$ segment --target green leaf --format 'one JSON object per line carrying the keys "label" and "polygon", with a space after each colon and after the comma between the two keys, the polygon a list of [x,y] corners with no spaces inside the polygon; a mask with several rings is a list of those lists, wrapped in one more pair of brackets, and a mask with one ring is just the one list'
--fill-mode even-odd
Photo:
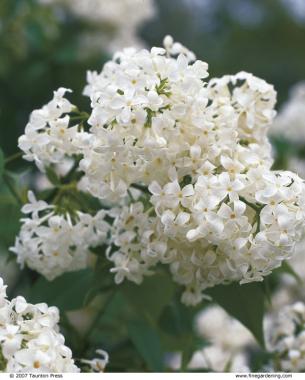
{"label": "green leaf", "polygon": [[86,295],[92,284],[93,280],[93,272],[88,269],[84,270],[68,273],[67,273],[50,282],[43,278],[42,277],[37,280],[32,288],[30,293],[28,296],[30,300],[29,302],[35,303],[46,302],[50,306],[57,306],[62,311],[74,310],[83,307]]}
{"label": "green leaf", "polygon": [[0,223],[0,241],[6,245],[11,245],[13,242],[15,237],[19,230],[20,223],[19,221],[21,217],[20,207],[16,204],[8,194],[0,194],[0,215],[5,216],[5,223],[4,220]]}
{"label": "green leaf", "polygon": [[263,323],[264,309],[264,291],[261,283],[255,283],[240,285],[236,283],[228,285],[219,285],[207,291],[207,292],[213,299],[216,302],[226,310],[230,314],[237,319],[249,329],[260,344],[264,347]]}
{"label": "green leaf", "polygon": [[176,352],[179,351],[182,353],[181,371],[185,371],[191,359],[194,352],[207,344],[197,336],[194,330],[194,320],[195,316],[198,312],[198,308],[193,308],[187,307],[181,303],[180,294],[164,309],[159,322],[160,336],[163,347],[168,351]]}
{"label": "green leaf", "polygon": [[262,368],[264,368],[272,363],[272,362],[274,358],[274,353],[268,352],[264,350],[261,350],[256,347],[249,347],[248,350],[248,355],[251,372],[260,372]]}
{"label": "green leaf", "polygon": [[180,298],[175,298],[171,303],[167,305],[163,312],[161,316],[159,325],[166,333],[175,336],[173,337],[184,336],[189,334],[193,334],[193,328],[195,315],[197,314],[198,310],[194,308],[187,307],[181,303]]}
{"label": "green leaf", "polygon": [[4,172],[4,154],[1,148],[0,149],[0,181],[2,177],[2,176]]}
{"label": "green leaf", "polygon": [[152,371],[157,372],[161,372],[163,369],[163,364],[164,358],[160,340],[156,331],[150,323],[144,319],[137,319],[139,320],[134,320],[128,323],[128,331],[130,338],[135,346],[137,350],[142,357],[145,361],[148,367]]}
{"label": "green leaf", "polygon": [[4,170],[6,171],[3,174],[3,179],[7,188],[11,194],[19,204],[20,206],[27,202],[27,190],[26,188],[22,186],[21,181],[22,176],[25,175],[25,171],[24,173],[18,173],[18,174],[8,170]]}
{"label": "green leaf", "polygon": [[142,284],[138,285],[126,282],[121,288],[122,292],[132,307],[139,313],[143,315],[149,315],[153,319],[157,319],[166,305],[168,304],[173,296],[175,287],[170,277],[167,273],[159,273],[153,276],[147,277]]}
{"label": "green leaf", "polygon": [[187,371],[187,367],[194,353],[198,347],[197,346],[195,343],[196,341],[194,336],[190,335],[185,339],[184,346],[184,347],[182,351],[181,368],[180,368],[182,372],[186,372]]}

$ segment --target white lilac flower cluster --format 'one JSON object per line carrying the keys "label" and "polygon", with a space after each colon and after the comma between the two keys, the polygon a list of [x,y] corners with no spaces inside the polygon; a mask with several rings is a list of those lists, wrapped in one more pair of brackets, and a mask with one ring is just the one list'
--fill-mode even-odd
{"label": "white lilac flower cluster", "polygon": [[138,30],[144,23],[144,22],[153,18],[156,12],[155,5],[153,0],[117,0],[113,1],[105,0],[39,0],[44,4],[51,4],[63,7],[66,11],[83,20],[87,21],[98,29],[94,32],[88,32],[82,35],[83,43],[83,48],[99,51],[103,46],[109,52],[113,52],[126,46],[135,46],[140,47],[144,44],[138,36]]}
{"label": "white lilac flower cluster", "polygon": [[[107,258],[113,262],[114,266],[111,270],[115,275],[115,282],[119,285],[125,278],[138,284],[142,282],[143,276],[148,275],[153,273],[151,269],[158,262],[167,263],[171,261],[171,253],[167,248],[166,239],[162,237],[162,233],[157,233],[157,222],[156,218],[150,215],[150,210],[144,210],[144,206],[141,202],[137,202],[130,205],[112,209],[109,214],[113,219],[109,242],[110,243],[107,254]],[[112,245],[116,247],[113,252]]]}
{"label": "white lilac flower cluster", "polygon": [[[166,183],[168,170],[176,160],[181,163],[182,169],[185,165],[181,162],[188,153],[190,148],[187,140],[200,134],[200,124],[203,120],[200,110],[206,106],[207,100],[205,87],[201,80],[207,76],[207,64],[198,60],[190,66],[188,56],[181,53],[177,59],[170,57],[165,49],[153,48],[150,52],[143,50],[127,49],[115,55],[113,60],[107,63],[100,74],[93,72],[88,74],[88,84],[85,89],[85,94],[90,95],[93,109],[89,121],[94,139],[92,143],[84,152],[80,167],[85,171],[90,191],[96,196],[115,200],[126,195],[129,187],[133,182],[142,182],[147,185],[157,177],[162,183]],[[100,165],[101,160],[104,164]]]}
{"label": "white lilac flower cluster", "polygon": [[[198,303],[201,299],[203,290],[210,286],[232,280],[247,282],[260,280],[292,253],[295,242],[299,239],[304,227],[304,212],[303,208],[304,188],[303,181],[291,172],[271,172],[272,159],[266,131],[274,116],[275,92],[266,82],[246,73],[211,80],[207,85],[201,80],[207,76],[207,65],[199,60],[192,63],[194,56],[180,45],[174,44],[171,38],[165,38],[165,49],[153,48],[151,52],[128,50],[116,55],[104,68],[100,74],[90,72],[85,93],[91,97],[93,110],[89,122],[93,136],[92,145],[86,149],[80,165],[85,173],[89,191],[97,197],[113,200],[125,196],[132,183],[148,184],[155,215],[148,211],[133,214],[136,222],[118,230],[121,236],[130,238],[128,247],[124,241],[124,250],[120,249],[109,257],[115,264],[115,271],[138,283],[155,262],[169,263],[174,279],[187,287],[182,299],[187,303]],[[149,220],[148,233],[154,249],[149,244],[134,251],[135,242],[140,245],[144,235],[145,220]],[[156,249],[155,242],[162,242]],[[117,274],[117,282],[123,278]]]}
{"label": "white lilac flower cluster", "polygon": [[248,359],[245,352],[247,347],[255,345],[255,340],[249,331],[238,321],[230,316],[219,306],[213,305],[203,310],[198,316],[196,322],[198,332],[201,336],[209,341],[210,345],[195,353],[190,365],[192,367],[208,368],[219,372],[223,372],[227,370],[234,372],[249,372],[249,366]]}
{"label": "white lilac flower cluster", "polygon": [[277,117],[275,118],[274,123],[270,131],[272,136],[282,136],[296,144],[305,144],[305,119],[304,115],[305,101],[305,82],[300,82],[293,86],[288,101],[284,104]]}
{"label": "white lilac flower cluster", "polygon": [[274,355],[274,371],[299,372],[305,372],[305,304],[301,302],[298,302],[290,306],[286,306],[269,321],[269,325],[267,328],[267,338],[268,348]]}
{"label": "white lilac flower cluster", "polygon": [[[202,310],[195,319],[195,326],[198,334],[204,341],[208,343],[205,347],[195,352],[187,366],[190,369],[203,369],[216,372],[249,372],[249,359],[247,355],[247,348],[255,347],[255,340],[249,331],[238,321],[230,316],[220,307],[216,305],[212,305]],[[176,354],[169,359],[169,366],[174,369],[181,369],[181,354]]]}
{"label": "white lilac flower cluster", "polygon": [[33,305],[27,302],[23,297],[19,296],[9,301],[6,297],[6,287],[0,277],[0,372],[47,372],[51,373],[62,372],[79,372],[79,368],[75,365],[71,351],[65,344],[64,336],[59,333],[59,310],[55,307],[49,307],[44,303]]}
{"label": "white lilac flower cluster", "polygon": [[22,219],[22,225],[20,233],[16,239],[15,244],[11,249],[17,256],[17,261],[23,268],[25,264],[30,268],[37,271],[50,280],[66,272],[79,270],[87,267],[90,260],[90,247],[94,247],[103,243],[106,239],[109,226],[104,220],[105,216],[104,210],[99,211],[94,216],[85,213],[77,212],[72,217],[68,212],[64,214],[57,213],[55,206],[42,201],[37,201],[33,193],[29,192],[28,196],[30,203],[23,206],[22,212],[31,216]]}
{"label": "white lilac flower cluster", "polygon": [[[126,278],[137,283],[142,281],[143,276],[150,274],[157,263],[168,264],[174,280],[185,287],[182,299],[185,304],[197,304],[203,297],[203,292],[206,288],[231,281],[247,282],[260,281],[284,260],[290,258],[304,230],[305,194],[303,181],[294,173],[286,171],[271,171],[273,160],[267,133],[275,115],[276,94],[272,86],[251,74],[245,72],[204,81],[208,75],[206,63],[196,59],[193,53],[167,35],[164,41],[164,48],[153,48],[149,51],[130,48],[116,54],[104,67],[101,73],[89,72],[85,94],[90,96],[92,112],[88,120],[91,129],[86,133],[79,127],[67,145],[67,156],[75,149],[82,157],[79,166],[84,175],[81,181],[81,189],[115,206],[107,214],[113,221],[107,256],[114,264],[115,282],[120,283]],[[40,152],[34,152],[30,141],[25,157],[40,162]],[[137,202],[130,192],[135,187],[143,191]],[[48,131],[42,130],[39,134],[52,135],[53,125],[48,122]],[[28,130],[20,141],[27,139]]]}
{"label": "white lilac flower cluster", "polygon": [[201,175],[206,176],[220,170],[230,173],[231,178],[250,168],[264,167],[268,170],[272,163],[266,130],[274,114],[275,93],[272,87],[265,82],[246,73],[211,80],[208,84],[202,81],[208,76],[206,62],[194,61],[194,55],[168,37],[164,40],[166,49],[154,48],[150,51],[127,49],[115,55],[113,60],[107,63],[100,74],[89,72],[85,93],[91,97],[92,113],[89,120],[93,137],[92,142],[84,152],[84,158],[80,164],[86,175],[90,191],[98,197],[116,200],[118,196],[125,196],[131,183],[139,182],[148,185],[155,181],[162,186],[169,182],[169,169],[176,168],[179,181],[189,175],[194,181]]}
{"label": "white lilac flower cluster", "polygon": [[305,278],[305,263],[304,259],[305,243],[304,237],[301,241],[296,244],[295,251],[293,257],[289,261],[289,265],[294,273],[284,273],[280,276],[278,286],[272,296],[272,310],[276,311],[281,309],[285,306],[299,301],[305,302],[305,297],[304,290],[303,286],[300,286],[303,278]]}
{"label": "white lilac flower cluster", "polygon": [[36,165],[42,170],[48,165],[61,163],[64,157],[73,155],[78,152],[72,143],[78,131],[78,125],[69,128],[70,118],[67,114],[73,110],[74,106],[64,96],[66,92],[72,91],[64,88],[60,88],[54,92],[54,98],[40,109],[34,110],[31,114],[30,119],[25,128],[25,134],[19,138],[19,148],[25,153],[23,158],[29,161],[35,161]]}

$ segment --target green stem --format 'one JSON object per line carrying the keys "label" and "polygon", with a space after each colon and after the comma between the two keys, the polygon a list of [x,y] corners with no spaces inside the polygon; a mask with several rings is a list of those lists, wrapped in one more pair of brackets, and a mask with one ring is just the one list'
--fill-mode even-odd
{"label": "green stem", "polygon": [[77,330],[71,323],[69,319],[66,314],[67,313],[62,313],[61,316],[60,325],[61,325],[66,329],[67,329],[72,337],[74,344],[79,352],[82,352],[84,347],[84,341],[82,337]]}
{"label": "green stem", "polygon": [[52,203],[56,204],[56,202],[58,202],[62,195],[67,191],[71,190],[75,190],[76,188],[76,182],[70,182],[72,183],[61,185],[58,189],[58,191]]}
{"label": "green stem", "polygon": [[240,196],[239,199],[250,207],[257,212],[261,212],[259,211],[265,206],[258,206],[246,200],[245,198]]}
{"label": "green stem", "polygon": [[257,227],[256,228],[255,235],[257,235],[258,231],[259,233],[260,227],[260,214],[258,213],[256,217]]}
{"label": "green stem", "polygon": [[22,157],[23,153],[24,152],[18,152],[8,157],[4,160],[5,165],[6,165],[11,162],[17,159]]}
{"label": "green stem", "polygon": [[88,113],[84,112],[83,111],[80,115],[76,116],[75,116],[70,117],[71,122],[72,121],[79,120],[89,120],[87,119],[91,116]]}
{"label": "green stem", "polygon": [[243,197],[239,197],[239,199],[253,209],[256,213],[255,220],[257,224],[255,234],[256,236],[259,231],[260,231],[260,215],[261,211],[265,206],[266,205],[261,205],[259,206],[252,203],[248,201]]}
{"label": "green stem", "polygon": [[150,193],[147,187],[136,183],[133,183],[131,186],[136,189],[146,193],[149,194],[150,194]]}
{"label": "green stem", "polygon": [[151,207],[146,211],[149,216],[151,213],[155,213],[155,208],[153,207]]}
{"label": "green stem", "polygon": [[76,157],[72,167],[66,175],[64,181],[65,182],[69,182],[71,179],[76,170],[79,168],[79,163],[81,159],[81,157]]}
{"label": "green stem", "polygon": [[131,191],[128,189],[127,192],[128,192],[128,196],[129,196],[132,202],[135,202],[135,200],[133,196],[132,195]]}

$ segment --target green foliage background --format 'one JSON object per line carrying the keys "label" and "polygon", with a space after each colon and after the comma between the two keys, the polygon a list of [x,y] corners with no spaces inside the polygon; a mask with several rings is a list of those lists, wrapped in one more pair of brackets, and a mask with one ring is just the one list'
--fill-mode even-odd
{"label": "green foliage background", "polygon": [[[28,269],[16,272],[13,255],[6,250],[13,242],[19,228],[20,205],[11,194],[8,187],[18,190],[18,196],[23,200],[26,193],[26,179],[34,169],[30,167],[24,175],[25,165],[21,160],[5,163],[4,158],[17,152],[17,138],[23,131],[31,111],[49,100],[53,90],[61,86],[73,89],[72,102],[88,110],[88,100],[81,95],[87,69],[101,69],[102,65],[109,57],[105,52],[95,51],[85,57],[81,54],[80,36],[83,31],[92,30],[96,27],[69,15],[59,17],[52,8],[42,6],[35,0],[0,0],[0,147],[0,178],[5,177],[0,186],[0,235],[1,275],[8,279],[10,296],[24,295],[32,302],[47,302],[60,308],[62,317],[61,324],[65,336],[76,357],[92,356],[96,348],[102,347],[110,352],[111,360],[108,371],[165,371],[163,356],[168,352],[183,351],[182,371],[194,350],[207,344],[194,334],[193,317],[200,308],[187,308],[179,302],[180,292],[163,269],[159,268],[155,276],[148,279],[139,287],[130,283],[115,287],[107,265],[100,259],[95,271],[89,270],[67,274],[50,283]],[[175,0],[156,0],[158,11],[156,18],[145,24],[139,32],[148,46],[159,46],[165,34],[170,34],[194,51],[198,57],[209,63],[211,76],[218,76],[243,70],[249,71],[274,84],[278,92],[279,105],[285,100],[291,85],[305,78],[305,23],[293,17],[279,0],[214,0],[211,13],[207,12],[199,1]],[[262,319],[266,300],[276,285],[280,270],[263,283],[240,286],[236,284],[214,288],[209,292],[213,299],[248,327],[261,345],[260,360],[264,360],[264,342],[262,328]],[[94,310],[94,319],[86,331],[79,332],[71,323],[67,313],[90,304]],[[284,155],[289,146],[284,142],[281,146],[280,154]],[[288,265],[281,270],[290,271]]]}

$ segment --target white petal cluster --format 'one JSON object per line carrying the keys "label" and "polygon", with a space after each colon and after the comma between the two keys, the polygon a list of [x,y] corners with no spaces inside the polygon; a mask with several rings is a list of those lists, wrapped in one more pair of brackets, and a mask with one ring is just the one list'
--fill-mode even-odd
{"label": "white petal cluster", "polygon": [[[238,321],[230,316],[219,306],[212,305],[201,311],[195,320],[195,324],[198,335],[208,342],[207,346],[195,352],[188,366],[189,369],[201,369],[203,368],[217,372],[249,372],[249,359],[246,354],[247,348],[255,346],[255,340],[249,331]],[[170,366],[179,369],[180,365],[181,357],[177,355],[170,360]]]}
{"label": "white petal cluster", "polygon": [[111,272],[115,273],[115,282],[119,285],[125,278],[139,284],[143,281],[143,276],[153,273],[150,268],[160,261],[165,263],[169,260],[166,241],[162,237],[162,235],[157,233],[156,217],[150,216],[150,210],[145,211],[142,203],[138,202],[131,205],[113,209],[109,214],[113,219],[110,237],[110,245],[107,254],[108,259],[115,263]]}
{"label": "white petal cluster", "polygon": [[195,353],[189,365],[190,368],[208,368],[214,371],[222,372],[226,371],[239,372],[249,372],[249,366],[248,359],[245,353],[246,348],[255,345],[254,339],[250,332],[238,321],[230,316],[221,308],[215,305],[204,309],[198,316],[196,320],[197,331],[200,336],[209,341],[210,345]]}
{"label": "white petal cluster", "polygon": [[[272,296],[272,310],[279,310],[285,306],[293,303],[297,301],[305,301],[305,297],[304,290],[303,286],[300,286],[300,281],[296,278],[290,274],[286,273],[286,274],[281,275],[279,285],[276,291]],[[289,260],[289,264],[292,269],[295,273],[301,280],[305,278],[305,263],[304,259],[305,243],[304,237],[301,241],[296,244],[295,251],[293,257]]]}
{"label": "white petal cluster", "polygon": [[44,303],[33,305],[28,303],[23,297],[19,296],[9,301],[6,297],[6,286],[4,286],[2,278],[0,278],[0,372],[41,372],[56,373],[69,372],[79,372],[79,368],[74,363],[71,350],[65,344],[64,336],[59,333],[59,310],[55,307],[49,307]]}
{"label": "white petal cluster", "polygon": [[236,352],[246,346],[254,343],[255,341],[249,330],[245,327],[237,320],[233,318],[220,307],[215,305],[206,308],[200,312],[196,319],[196,325],[198,333],[203,337],[207,338],[210,342],[223,348],[231,351]]}
{"label": "white petal cluster", "polygon": [[270,324],[268,334],[268,347],[276,356],[275,363],[274,365],[276,370],[291,372],[305,372],[305,306],[303,302],[298,302],[290,306],[287,306],[274,316]]}
{"label": "white petal cluster", "polygon": [[24,153],[23,158],[29,161],[34,161],[40,170],[44,170],[45,167],[51,164],[58,164],[67,156],[77,153],[76,149],[73,145],[73,141],[78,133],[78,126],[69,127],[70,122],[70,118],[67,114],[73,110],[74,106],[64,97],[66,92],[71,92],[70,89],[60,88],[54,92],[54,98],[40,109],[35,110],[31,113],[29,121],[25,128],[25,133],[19,139],[18,146]]}
{"label": "white petal cluster", "polygon": [[[153,179],[166,182],[168,169],[177,162],[183,165],[182,160],[190,155],[190,147],[202,133],[202,126],[205,122],[203,111],[208,101],[206,87],[201,80],[207,76],[207,64],[198,60],[190,65],[188,55],[180,53],[177,59],[170,56],[167,50],[160,48],[153,48],[150,52],[146,50],[127,49],[115,55],[112,61],[107,63],[100,74],[94,72],[88,73],[88,84],[84,92],[91,97],[92,112],[89,122],[94,138],[91,145],[84,151],[84,158],[80,165],[87,175],[90,192],[99,197],[115,200],[126,195],[128,187],[134,182],[142,182],[148,185]],[[186,51],[180,44],[180,51]]]}
{"label": "white petal cluster", "polygon": [[[159,192],[151,185],[150,190],[155,194],[152,198],[153,209],[144,210],[143,204],[139,202],[114,211],[111,216],[115,218],[112,228],[111,241],[112,245],[108,257],[114,264],[115,279],[118,284],[125,278],[137,283],[141,282],[144,275],[148,275],[157,263],[168,264],[174,280],[186,288],[182,298],[185,304],[195,304],[201,301],[204,289],[229,281],[239,281],[243,283],[254,281],[260,281],[293,253],[295,242],[300,239],[304,228],[304,211],[301,207],[303,196],[303,182],[293,173],[268,172],[262,176],[261,182],[251,183],[249,194],[245,190],[241,193],[243,200],[248,199],[247,203],[238,199],[237,193],[230,193],[228,189],[220,186],[215,175],[207,186],[208,178],[200,176],[195,186],[187,185],[181,189],[177,181],[168,184]],[[252,194],[255,184],[258,189]]]}
{"label": "white petal cluster", "polygon": [[[85,132],[74,127],[67,128],[74,136],[61,140],[63,152],[52,139],[46,150],[41,143],[42,152],[35,153],[36,143],[26,150],[26,158],[47,164],[58,163],[58,158],[76,153],[83,156],[79,165],[84,175],[80,183],[81,189],[111,204],[116,202],[119,206],[106,213],[113,221],[107,256],[114,264],[115,281],[120,284],[125,278],[139,284],[145,275],[151,274],[154,266],[160,263],[168,265],[174,280],[186,288],[181,299],[186,305],[201,302],[205,288],[233,281],[243,283],[261,280],[293,255],[296,242],[301,239],[305,226],[305,189],[303,181],[294,173],[287,171],[272,171],[273,158],[267,137],[268,129],[275,115],[276,94],[272,86],[251,74],[243,72],[205,81],[208,66],[185,47],[168,36],[164,40],[164,48],[153,48],[149,51],[130,48],[116,54],[111,61],[107,62],[100,73],[90,71],[84,93],[90,97],[92,110],[89,120],[90,130]],[[76,269],[86,266],[87,253],[95,233],[90,233],[90,243],[85,237],[90,228],[90,216],[79,213],[73,224],[67,215],[59,215],[51,208],[40,217],[38,211],[32,211],[32,218],[25,219],[14,249],[21,263],[27,261],[29,265],[49,277],[62,273],[67,267]],[[37,135],[47,138],[57,130],[50,121],[59,122],[62,114],[71,110],[71,105],[63,100],[63,88],[54,100],[31,118],[29,130],[33,129],[38,119],[43,128]],[[132,193],[133,188],[142,189],[143,193],[136,202]],[[46,115],[41,123],[41,114]],[[26,133],[21,142],[28,138]]]}
{"label": "white petal cluster", "polygon": [[305,101],[305,82],[300,82],[295,85],[292,89],[288,101],[284,104],[275,120],[270,132],[274,137],[280,136],[284,137],[290,141],[297,144],[305,144],[305,119],[304,115]]}
{"label": "white petal cluster", "polygon": [[231,106],[234,110],[236,116],[231,119],[236,123],[235,128],[238,132],[238,136],[242,143],[253,143],[257,144],[268,145],[267,140],[267,130],[270,126],[276,113],[274,109],[276,98],[276,93],[271,85],[266,82],[262,79],[258,78],[251,74],[246,72],[241,72],[235,75],[227,75],[220,78],[212,79],[209,83],[209,87],[214,103],[222,115],[225,111],[220,108]]}
{"label": "white petal cluster", "polygon": [[[195,56],[180,44],[174,43],[170,37],[166,37],[164,43],[166,49],[154,48],[150,51],[129,49],[115,55],[112,61],[107,63],[100,74],[89,72],[85,93],[91,97],[92,112],[89,122],[91,124],[92,142],[84,152],[84,159],[81,163],[81,167],[86,173],[89,189],[95,196],[115,200],[126,195],[128,187],[134,182],[140,182],[147,185],[156,180],[161,185],[169,181],[168,172],[172,167],[177,170],[179,181],[188,175],[195,179],[201,174],[212,173],[221,166],[221,170],[233,170],[238,173],[245,169],[245,165],[239,164],[238,160],[247,160],[247,165],[270,167],[272,163],[269,144],[266,135],[266,130],[274,115],[275,91],[264,81],[244,72],[235,75],[211,80],[209,84],[202,82],[207,76],[207,64],[201,61],[193,61]],[[227,160],[224,169],[221,160]]]}
{"label": "white petal cluster", "polygon": [[23,206],[22,211],[26,214],[30,214],[29,217],[22,219],[22,224],[20,232],[16,239],[15,244],[11,249],[17,256],[17,261],[22,267],[26,265],[30,268],[40,273],[49,280],[53,280],[56,277],[66,272],[79,270],[87,267],[90,259],[90,247],[94,247],[103,243],[106,239],[109,227],[104,220],[105,212],[102,210],[93,216],[89,214],[78,212],[72,217],[69,213],[62,214],[58,214],[55,205],[50,205],[43,201],[37,201],[33,194],[29,191],[29,203]]}
{"label": "white petal cluster", "polygon": [[[116,281],[121,282],[124,277],[139,283],[152,266],[159,262],[169,264],[174,280],[186,287],[182,300],[189,305],[201,301],[203,289],[229,281],[260,281],[293,253],[295,242],[299,240],[304,228],[304,183],[298,176],[290,172],[270,171],[273,161],[267,131],[275,115],[276,94],[273,88],[263,80],[245,72],[213,79],[208,84],[203,81],[207,75],[207,63],[195,60],[195,55],[180,44],[175,43],[170,36],[164,39],[165,49],[154,48],[150,51],[129,49],[117,54],[104,67],[101,73],[89,73],[85,93],[91,97],[92,113],[89,119],[91,142],[83,150],[84,157],[80,165],[85,174],[87,190],[95,196],[112,201],[125,197],[134,183],[148,186],[154,211],[150,216],[138,205],[129,209],[136,220],[135,224],[126,225],[128,218],[113,226],[113,244],[120,249],[108,256],[115,263]],[[147,247],[142,241],[146,230],[152,240],[162,242],[162,246]],[[136,241],[137,249],[132,248]]]}
{"label": "white petal cluster", "polygon": [[256,169],[250,169],[247,174],[241,174],[233,178],[226,172],[208,177],[200,176],[194,186],[190,185],[180,188],[179,183],[175,181],[166,185],[158,192],[152,184],[150,189],[154,194],[151,200],[163,226],[163,234],[169,237],[168,244],[177,252],[171,263],[171,270],[176,281],[186,285],[188,291],[184,296],[191,302],[191,293],[194,293],[194,302],[205,288],[227,281],[239,280],[243,283],[262,280],[264,276],[270,274],[272,270],[280,265],[282,260],[290,257],[294,250],[295,242],[301,239],[304,228],[304,184],[294,173],[259,170],[261,178],[255,176]]}

